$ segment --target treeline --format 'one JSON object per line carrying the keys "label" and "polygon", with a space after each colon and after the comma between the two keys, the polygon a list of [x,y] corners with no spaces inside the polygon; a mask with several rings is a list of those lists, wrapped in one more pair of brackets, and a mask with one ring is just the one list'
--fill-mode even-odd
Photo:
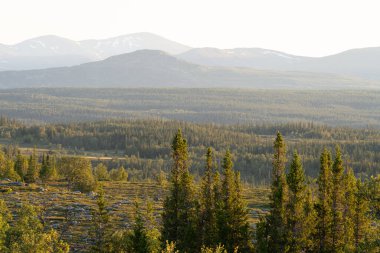
{"label": "treeline", "polygon": [[100,163],[94,168],[89,159],[78,157],[66,156],[57,158],[55,155],[45,154],[39,155],[34,147],[32,154],[28,156],[21,154],[20,150],[12,146],[5,148],[0,148],[0,179],[5,179],[11,181],[11,185],[17,182],[28,183],[26,184],[36,183],[45,184],[54,181],[63,181],[67,182],[68,188],[72,190],[76,190],[88,192],[96,189],[98,181],[128,181],[128,171],[122,167],[109,170],[104,164]]}
{"label": "treeline", "polygon": [[175,130],[181,127],[186,133],[189,144],[190,171],[197,176],[203,173],[202,158],[205,147],[213,146],[217,163],[221,164],[225,150],[229,148],[234,155],[233,160],[241,174],[244,181],[256,183],[269,183],[271,176],[271,154],[272,150],[271,133],[281,131],[288,140],[288,146],[292,149],[297,147],[304,163],[307,176],[317,177],[319,168],[318,159],[324,147],[333,148],[335,144],[339,144],[344,154],[350,154],[346,161],[349,166],[353,168],[355,174],[365,177],[379,173],[380,163],[380,131],[375,129],[363,129],[335,128],[309,123],[242,125],[221,126],[209,124],[197,124],[173,121],[155,120],[136,120],[116,121],[111,120],[107,121],[65,124],[27,125],[12,121],[5,121],[0,128],[0,136],[12,143],[23,145],[33,144],[43,146],[72,154],[85,155],[92,151],[98,152],[98,154],[116,158],[104,164],[110,169],[115,169],[122,166],[131,171],[130,176],[140,180],[154,177],[162,171],[168,172],[170,167],[169,146],[168,141]]}
{"label": "treeline", "polygon": [[377,116],[380,106],[380,92],[375,90],[301,90],[279,90],[232,89],[200,89],[192,88],[172,89],[166,88],[162,89],[146,88],[127,89],[105,88],[101,89],[93,88],[51,88],[45,87],[41,88],[0,90],[0,114],[7,115],[24,121],[44,123],[49,122],[70,122],[104,120],[109,118],[118,119],[154,118],[178,120],[200,123],[234,124],[236,123],[265,122],[269,123],[284,122],[312,121],[333,126],[351,126],[355,127],[380,126],[380,121]]}

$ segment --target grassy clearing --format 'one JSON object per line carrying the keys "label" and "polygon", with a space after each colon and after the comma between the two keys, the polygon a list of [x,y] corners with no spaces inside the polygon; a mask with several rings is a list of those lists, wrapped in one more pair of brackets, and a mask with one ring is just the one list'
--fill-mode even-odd
{"label": "grassy clearing", "polygon": [[[9,187],[13,191],[6,193],[1,193],[0,197],[6,200],[8,206],[13,212],[24,203],[29,203],[38,206],[42,208],[44,221],[52,227],[58,230],[66,241],[69,242],[73,250],[83,250],[89,247],[89,234],[91,230],[91,223],[92,211],[96,204],[96,197],[91,194],[86,194],[67,190],[66,183],[58,182],[53,182],[46,185],[32,185],[19,187],[15,186]],[[109,210],[112,217],[112,224],[115,229],[120,229],[127,228],[131,225],[133,218],[134,201],[137,197],[141,200],[140,208],[146,209],[146,201],[152,201],[154,209],[154,214],[158,224],[160,221],[160,214],[162,210],[162,204],[166,193],[166,189],[158,184],[153,182],[104,182],[103,185],[105,192]],[[243,194],[248,206],[250,215],[250,221],[252,225],[256,223],[260,214],[266,213],[268,206],[268,200],[269,188],[264,188],[250,187],[246,186]]]}

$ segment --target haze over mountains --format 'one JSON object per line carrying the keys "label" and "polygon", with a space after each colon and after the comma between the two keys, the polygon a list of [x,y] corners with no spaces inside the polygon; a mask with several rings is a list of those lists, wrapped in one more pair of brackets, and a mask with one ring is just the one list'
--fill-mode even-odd
{"label": "haze over mountains", "polygon": [[178,43],[174,42],[150,33],[136,33],[106,39],[94,40],[75,41],[53,35],[43,36],[27,40],[14,45],[6,45],[0,44],[0,70],[17,70],[38,69],[76,65],[93,61],[102,60],[110,56],[132,52],[139,50],[146,49],[161,50],[173,54],[178,54],[188,50],[191,48]]}
{"label": "haze over mountains", "polygon": [[257,48],[218,49],[214,48],[200,48],[192,49],[177,56],[180,58],[194,63],[211,66],[223,66],[246,67],[261,69],[292,71],[320,72],[340,74],[354,76],[375,80],[380,80],[380,47],[371,48],[353,49],[334,55],[323,57],[308,57],[292,55],[277,51]]}
{"label": "haze over mountains", "polygon": [[216,87],[241,88],[322,88],[326,89],[333,88],[367,88],[380,87],[377,83],[357,78],[350,78],[333,74],[283,71],[258,70],[250,68],[220,67],[203,66],[190,63],[158,50],[140,50],[134,52],[110,57],[104,60],[84,64],[72,67],[65,67],[37,70],[15,71],[6,71],[0,72],[0,87],[5,88],[30,87],[154,87]]}
{"label": "haze over mountains", "polygon": [[0,88],[6,88],[51,86],[82,87],[233,87],[276,88],[380,88],[380,48],[371,48],[355,49],[334,55],[319,58],[311,57],[297,56],[273,50],[254,48],[221,49],[211,48],[192,48],[150,33],[136,33],[102,40],[93,40],[75,41],[51,35],[36,38],[24,41],[15,45],[0,45],[0,71]]}

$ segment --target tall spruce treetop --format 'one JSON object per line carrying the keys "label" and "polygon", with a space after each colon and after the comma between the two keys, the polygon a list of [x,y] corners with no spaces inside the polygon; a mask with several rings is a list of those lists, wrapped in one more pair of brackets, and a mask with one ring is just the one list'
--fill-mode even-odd
{"label": "tall spruce treetop", "polygon": [[29,167],[25,177],[25,181],[29,183],[33,183],[37,181],[39,176],[39,167],[38,158],[36,150],[36,148],[34,148],[29,160]]}
{"label": "tall spruce treetop", "polygon": [[344,170],[343,163],[339,146],[336,146],[336,154],[334,162],[332,171],[333,177],[332,205],[332,252],[342,252],[344,245],[344,232],[345,234],[344,227],[343,213],[344,205],[344,191],[345,193],[344,184]]}
{"label": "tall spruce treetop", "polygon": [[164,209],[162,217],[163,226],[162,231],[162,242],[176,242],[176,248],[182,252],[190,252],[195,249],[196,240],[194,240],[195,236],[196,223],[195,216],[195,204],[193,180],[188,171],[188,159],[187,142],[182,136],[181,130],[179,129],[174,138],[172,144],[172,153],[173,165],[170,177],[170,191],[164,202]]}
{"label": "tall spruce treetop", "polygon": [[201,186],[200,213],[200,217],[201,239],[200,244],[207,247],[216,245],[216,221],[215,212],[214,179],[213,162],[213,158],[212,149],[208,147],[206,155],[206,164],[204,176],[203,175]]}
{"label": "tall spruce treetop", "polygon": [[271,209],[268,222],[269,228],[269,235],[270,240],[268,245],[271,247],[270,252],[284,252],[284,248],[286,244],[286,237],[287,239],[286,230],[286,208],[288,200],[288,188],[286,180],[285,170],[286,162],[286,146],[282,136],[279,131],[274,142],[274,153],[273,160],[272,181],[271,192],[270,201],[271,199],[270,205]]}
{"label": "tall spruce treetop", "polygon": [[331,247],[331,233],[332,211],[331,207],[332,203],[332,161],[330,152],[325,148],[321,155],[320,160],[320,171],[319,176],[317,180],[318,188],[318,199],[316,204],[317,222],[316,229],[317,247],[320,252],[329,252]]}
{"label": "tall spruce treetop", "polygon": [[222,163],[223,169],[223,173],[224,179],[222,183],[222,194],[224,199],[225,207],[225,208],[229,208],[233,203],[233,195],[235,192],[235,184],[234,182],[235,178],[233,169],[233,164],[230,151],[228,150],[227,150],[224,158],[223,159],[223,165]]}
{"label": "tall spruce treetop", "polygon": [[297,151],[294,151],[293,158],[291,164],[289,173],[287,176],[287,181],[289,188],[289,190],[293,193],[293,197],[298,198],[297,200],[301,197],[303,197],[299,194],[302,194],[306,187],[305,182],[305,176],[301,161],[301,159]]}
{"label": "tall spruce treetop", "polygon": [[250,241],[251,240],[250,235],[246,205],[242,198],[241,194],[240,175],[235,173],[233,169],[233,164],[231,154],[228,149],[222,163],[223,170],[223,174],[221,196],[221,202],[218,208],[217,218],[219,242],[226,247],[227,252],[233,252],[237,249],[241,252],[250,252],[251,248]]}
{"label": "tall spruce treetop", "polygon": [[289,252],[299,253],[303,252],[310,251],[309,244],[308,240],[311,232],[309,219],[311,218],[308,205],[306,201],[308,196],[306,190],[305,176],[300,157],[296,150],[293,155],[293,158],[291,163],[290,170],[287,176],[287,180],[289,188],[289,201],[287,209],[287,220],[288,232],[287,248]]}

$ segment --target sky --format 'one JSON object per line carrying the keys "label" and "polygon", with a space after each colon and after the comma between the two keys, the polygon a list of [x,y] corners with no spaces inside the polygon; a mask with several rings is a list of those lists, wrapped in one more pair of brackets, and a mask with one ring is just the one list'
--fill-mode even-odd
{"label": "sky", "polygon": [[310,56],[325,56],[353,48],[380,46],[380,34],[379,30],[380,18],[380,1],[375,0],[230,0],[94,0],[0,0],[0,43],[7,44],[13,44],[29,38],[50,34],[76,40],[105,38],[137,32],[151,32],[192,47],[215,47],[219,48],[258,47],[282,51],[292,54]]}

